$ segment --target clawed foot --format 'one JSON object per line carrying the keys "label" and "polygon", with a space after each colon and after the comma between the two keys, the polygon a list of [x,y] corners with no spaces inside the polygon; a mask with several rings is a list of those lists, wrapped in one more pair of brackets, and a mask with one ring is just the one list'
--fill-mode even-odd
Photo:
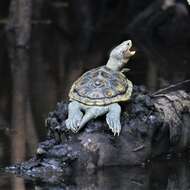
{"label": "clawed foot", "polygon": [[114,134],[114,136],[117,135],[119,136],[121,130],[121,126],[120,121],[118,118],[116,118],[114,114],[110,113],[109,112],[106,116],[106,120],[110,129],[111,129]]}
{"label": "clawed foot", "polygon": [[77,133],[79,129],[80,124],[83,114],[82,116],[82,112],[80,112],[74,115],[74,116],[69,118],[65,121],[67,129],[71,130],[75,133]]}

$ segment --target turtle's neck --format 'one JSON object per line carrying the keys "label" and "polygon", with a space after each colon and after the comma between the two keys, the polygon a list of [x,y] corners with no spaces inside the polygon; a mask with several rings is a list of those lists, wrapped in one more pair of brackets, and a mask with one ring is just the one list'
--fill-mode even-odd
{"label": "turtle's neck", "polygon": [[123,68],[123,63],[122,62],[111,57],[110,57],[106,65],[106,67],[114,71],[118,71],[121,70],[122,66]]}

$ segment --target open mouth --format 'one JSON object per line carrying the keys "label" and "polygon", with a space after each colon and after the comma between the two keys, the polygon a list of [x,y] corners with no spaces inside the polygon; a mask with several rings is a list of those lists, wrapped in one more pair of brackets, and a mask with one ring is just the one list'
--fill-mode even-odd
{"label": "open mouth", "polygon": [[132,57],[136,52],[137,51],[131,50],[129,48],[129,52]]}
{"label": "open mouth", "polygon": [[132,56],[137,52],[131,49],[132,47],[132,46],[131,44],[127,50],[126,50],[124,54],[124,58],[128,58]]}
{"label": "open mouth", "polygon": [[128,40],[126,45],[127,45],[128,48],[126,50],[124,54],[125,59],[126,58],[130,57],[134,55],[136,51],[135,51],[131,49],[132,47],[132,41],[130,40]]}

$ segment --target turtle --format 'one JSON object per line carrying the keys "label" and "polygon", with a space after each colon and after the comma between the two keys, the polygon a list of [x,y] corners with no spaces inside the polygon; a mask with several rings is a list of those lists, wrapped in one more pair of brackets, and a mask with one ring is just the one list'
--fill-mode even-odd
{"label": "turtle", "polygon": [[121,131],[120,114],[121,116],[121,107],[118,103],[129,100],[131,96],[133,88],[133,84],[124,74],[125,69],[122,69],[129,60],[129,58],[135,54],[135,51],[131,51],[132,43],[131,39],[123,42],[112,50],[110,54],[109,59],[106,65],[95,68],[90,70],[86,72],[78,79],[73,83],[69,92],[69,98],[70,102],[68,106],[68,117],[65,123],[67,129],[71,130],[76,133],[82,128],[84,127],[87,122],[102,115],[106,114],[106,121],[109,127],[112,131],[114,135],[119,135]]}

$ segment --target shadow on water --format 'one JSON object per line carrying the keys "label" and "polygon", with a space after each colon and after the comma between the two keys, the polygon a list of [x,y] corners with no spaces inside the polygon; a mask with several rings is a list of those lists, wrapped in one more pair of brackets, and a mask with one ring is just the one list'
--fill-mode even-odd
{"label": "shadow on water", "polygon": [[[6,34],[4,29],[4,25],[0,25],[0,116],[0,166],[4,166],[12,163],[19,162],[28,158],[32,155],[38,141],[44,138],[45,134],[44,120],[48,112],[52,110],[55,106],[57,101],[66,100],[69,89],[73,81],[85,71],[87,70],[106,63],[110,50],[122,41],[128,39],[132,39],[134,43],[134,48],[137,52],[136,56],[129,62],[128,66],[131,70],[126,76],[136,84],[141,85],[145,85],[151,92],[170,84],[190,78],[190,36],[189,9],[185,4],[178,1],[172,5],[163,5],[160,9],[159,0],[152,3],[148,0],[146,0],[148,6],[140,5],[136,6],[135,1],[118,1],[114,4],[105,0],[100,2],[96,8],[92,3],[86,3],[87,8],[78,11],[78,4],[72,7],[74,10],[68,10],[64,13],[66,5],[60,7],[55,3],[51,8],[52,19],[50,23],[42,24],[33,24],[31,39],[31,50],[26,50],[10,47],[6,39]],[[0,189],[39,189],[140,189],[189,189],[189,184],[190,170],[188,161],[180,161],[168,163],[155,163],[149,168],[125,168],[102,170],[95,174],[86,176],[75,176],[72,180],[61,177],[54,184],[53,174],[49,184],[37,181],[32,182],[10,175],[0,174]],[[71,17],[67,17],[72,11],[76,11],[73,25],[77,23],[76,27],[69,25]],[[82,12],[88,9],[93,12],[94,20],[90,20],[88,14],[92,14],[88,11]],[[104,11],[108,5],[110,11]],[[100,12],[96,13],[98,8]]]}

